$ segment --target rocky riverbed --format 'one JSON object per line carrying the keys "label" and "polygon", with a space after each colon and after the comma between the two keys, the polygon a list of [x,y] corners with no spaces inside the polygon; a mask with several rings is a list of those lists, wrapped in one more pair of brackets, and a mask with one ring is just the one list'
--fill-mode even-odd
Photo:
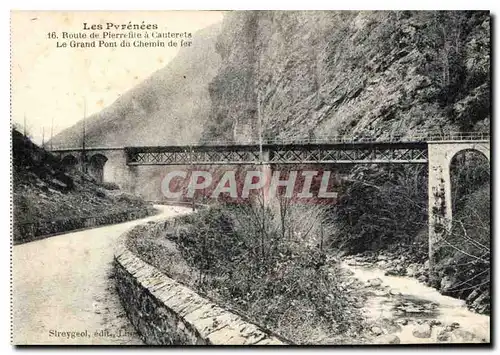
{"label": "rocky riverbed", "polygon": [[354,303],[356,307],[362,310],[368,323],[363,337],[367,343],[388,344],[411,343],[486,343],[490,341],[490,316],[478,314],[467,308],[465,301],[443,295],[437,290],[426,285],[428,274],[428,265],[408,262],[405,256],[385,255],[357,255],[343,258],[342,266],[347,276],[349,287],[356,289],[357,296]]}

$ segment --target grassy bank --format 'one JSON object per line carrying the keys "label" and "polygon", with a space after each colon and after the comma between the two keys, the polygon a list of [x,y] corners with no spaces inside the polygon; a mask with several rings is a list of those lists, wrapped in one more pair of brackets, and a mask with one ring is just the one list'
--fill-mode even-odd
{"label": "grassy bank", "polygon": [[321,223],[324,217],[321,207],[288,206],[279,203],[264,208],[260,205],[219,206],[157,225],[140,227],[129,235],[128,247],[146,261],[157,267],[167,274],[213,300],[217,303],[241,314],[251,321],[272,330],[297,343],[323,343],[356,342],[361,328],[362,320],[361,313],[352,305],[356,300],[356,292],[351,292],[339,267],[334,261],[326,262],[328,246],[326,226]]}

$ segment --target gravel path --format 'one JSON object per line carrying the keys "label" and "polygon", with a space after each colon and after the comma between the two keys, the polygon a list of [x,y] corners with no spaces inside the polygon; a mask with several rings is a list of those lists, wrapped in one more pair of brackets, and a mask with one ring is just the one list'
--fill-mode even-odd
{"label": "gravel path", "polygon": [[105,344],[113,345],[128,344],[143,344],[129,322],[116,295],[113,282],[111,278],[114,246],[118,237],[133,226],[149,221],[190,212],[190,208],[167,206],[155,206],[162,211],[159,215],[125,223],[66,234],[15,246],[12,253],[12,266],[13,343],[17,345],[32,344]]}

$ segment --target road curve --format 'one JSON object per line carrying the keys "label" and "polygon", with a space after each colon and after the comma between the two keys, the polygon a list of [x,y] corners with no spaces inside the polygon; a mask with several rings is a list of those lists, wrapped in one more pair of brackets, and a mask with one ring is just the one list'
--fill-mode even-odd
{"label": "road curve", "polygon": [[112,269],[113,251],[118,237],[133,226],[147,222],[190,212],[191,208],[157,205],[161,213],[155,216],[129,222],[70,233],[15,246],[12,252],[12,320],[13,344],[18,345],[61,344],[99,344],[106,345],[143,344],[129,322],[120,303],[110,276]]}

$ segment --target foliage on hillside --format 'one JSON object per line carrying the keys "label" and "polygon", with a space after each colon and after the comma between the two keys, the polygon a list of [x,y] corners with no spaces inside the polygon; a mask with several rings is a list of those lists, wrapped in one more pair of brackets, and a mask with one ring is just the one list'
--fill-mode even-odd
{"label": "foliage on hillside", "polygon": [[[333,209],[332,218],[337,228],[333,237],[334,245],[350,252],[360,252],[366,250],[378,250],[394,244],[412,245],[419,232],[427,226],[427,172],[424,166],[401,166],[385,167],[375,166],[370,168],[363,167],[353,171],[351,176],[345,179],[338,203]],[[425,237],[418,240],[418,249],[425,250],[427,245]]]}

